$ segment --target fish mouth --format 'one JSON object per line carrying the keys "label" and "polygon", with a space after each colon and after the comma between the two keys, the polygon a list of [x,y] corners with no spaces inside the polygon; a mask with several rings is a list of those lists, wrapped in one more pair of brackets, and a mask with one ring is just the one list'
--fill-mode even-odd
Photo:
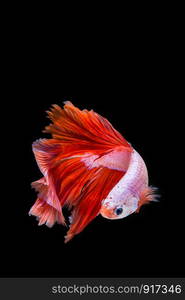
{"label": "fish mouth", "polygon": [[113,208],[109,208],[105,206],[102,206],[101,211],[100,209],[100,213],[104,218],[111,219],[118,219],[116,218],[119,216],[115,215],[114,210]]}

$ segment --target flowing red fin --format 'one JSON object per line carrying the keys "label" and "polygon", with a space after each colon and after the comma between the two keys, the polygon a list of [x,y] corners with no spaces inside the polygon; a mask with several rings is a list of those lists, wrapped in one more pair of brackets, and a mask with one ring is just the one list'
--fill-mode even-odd
{"label": "flowing red fin", "polygon": [[83,192],[76,203],[74,208],[72,212],[71,221],[71,225],[66,237],[65,238],[65,243],[72,239],[74,235],[79,233],[98,215],[101,208],[101,204],[103,199],[105,199],[109,192],[114,187],[124,174],[123,172],[117,170],[113,170],[106,168],[95,168],[96,170],[92,179],[85,187]]}
{"label": "flowing red fin", "polygon": [[48,170],[52,168],[53,164],[57,162],[60,159],[59,154],[64,154],[63,146],[61,142],[54,139],[39,139],[34,142],[32,146],[32,149],[34,153],[35,157],[36,160],[40,170],[44,176],[47,176]]}
{"label": "flowing red fin", "polygon": [[42,173],[43,173],[45,182],[44,182],[48,187],[47,192],[47,196],[45,196],[45,200],[49,205],[54,207],[60,213],[61,213],[61,209],[60,202],[57,195],[52,172],[50,171],[53,165],[56,161],[58,157],[58,153],[62,152],[61,151],[61,145],[56,144],[53,140],[49,140],[43,139],[44,140],[39,140],[33,143],[33,151],[38,165]]}
{"label": "flowing red fin", "polygon": [[132,147],[123,137],[118,131],[113,128],[109,121],[93,111],[83,110],[82,111],[73,105],[70,101],[66,101],[63,109],[57,105],[53,105],[53,107],[49,113],[48,111],[48,117],[52,120],[53,124],[51,124],[45,128],[45,132],[52,134],[53,138],[62,140],[62,144],[68,144],[69,147],[72,142],[73,146],[73,151],[76,147],[76,149],[80,150],[85,149],[103,150],[105,151],[113,148],[117,146],[121,146],[125,147],[129,151],[131,151]]}
{"label": "flowing red fin", "polygon": [[63,216],[55,209],[51,206],[47,204],[48,203],[39,198],[38,197],[35,203],[30,210],[29,215],[31,215],[36,216],[39,221],[39,225],[41,225],[45,224],[49,227],[52,227],[57,221],[57,223],[65,225],[65,222]]}
{"label": "flowing red fin", "polygon": [[55,222],[65,225],[65,221],[62,213],[61,208],[58,210],[54,207],[52,205],[48,204],[50,201],[51,193],[49,190],[50,188],[46,183],[46,181],[44,177],[39,180],[32,183],[32,187],[38,192],[38,197],[35,203],[32,207],[29,212],[29,215],[33,215],[37,217],[39,221],[39,225],[41,225],[45,223],[48,227],[52,227],[53,226]]}

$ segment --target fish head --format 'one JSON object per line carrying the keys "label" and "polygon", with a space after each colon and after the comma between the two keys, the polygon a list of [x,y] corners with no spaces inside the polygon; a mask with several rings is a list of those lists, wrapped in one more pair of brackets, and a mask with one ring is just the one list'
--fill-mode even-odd
{"label": "fish head", "polygon": [[110,198],[105,199],[102,203],[102,207],[101,208],[100,213],[104,218],[113,219],[119,219],[124,218],[133,213],[138,209],[139,198],[138,195],[134,195],[133,193],[129,192],[130,193],[127,192],[126,194],[122,195],[121,199],[108,199]]}

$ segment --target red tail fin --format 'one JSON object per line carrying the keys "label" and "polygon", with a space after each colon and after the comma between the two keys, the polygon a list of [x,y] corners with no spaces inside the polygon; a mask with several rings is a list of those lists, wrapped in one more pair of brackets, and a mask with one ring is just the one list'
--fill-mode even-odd
{"label": "red tail fin", "polygon": [[39,221],[39,225],[41,225],[45,223],[48,227],[52,227],[53,226],[55,222],[65,225],[65,221],[60,206],[58,211],[54,205],[53,207],[51,199],[53,198],[53,193],[54,192],[50,191],[51,187],[47,185],[45,178],[44,177],[39,180],[35,182],[32,183],[32,187],[34,187],[36,191],[38,191],[39,192],[38,197],[35,203],[32,207],[29,212],[29,215],[33,215],[37,217]]}

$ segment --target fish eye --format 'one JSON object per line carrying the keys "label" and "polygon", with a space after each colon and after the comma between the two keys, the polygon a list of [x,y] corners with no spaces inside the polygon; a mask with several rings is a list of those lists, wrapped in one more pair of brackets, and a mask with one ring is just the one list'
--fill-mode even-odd
{"label": "fish eye", "polygon": [[118,215],[122,214],[123,210],[124,209],[120,207],[115,210],[116,215]]}

